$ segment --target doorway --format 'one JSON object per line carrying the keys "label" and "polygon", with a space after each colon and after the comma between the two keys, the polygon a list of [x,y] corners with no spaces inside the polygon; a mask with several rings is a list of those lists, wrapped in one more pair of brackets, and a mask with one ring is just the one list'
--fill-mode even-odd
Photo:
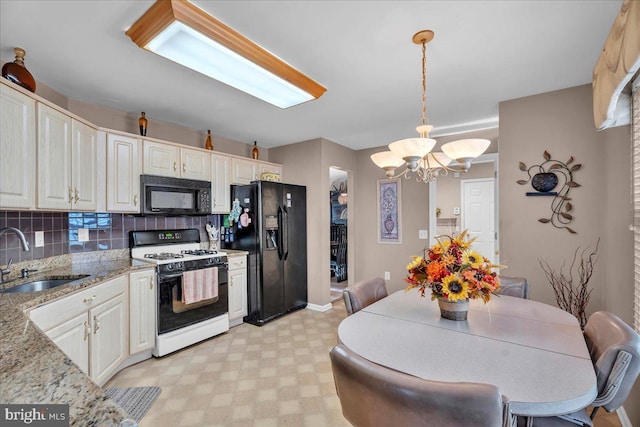
{"label": "doorway", "polygon": [[343,289],[348,286],[348,204],[349,197],[348,188],[348,172],[334,167],[330,167],[330,183],[329,188],[330,216],[330,255],[331,301],[341,298]]}
{"label": "doorway", "polygon": [[476,239],[472,245],[474,249],[490,260],[491,264],[496,264],[495,241],[495,199],[494,195],[495,183],[495,178],[482,178],[478,179],[461,180],[461,218],[462,230],[467,230],[470,238]]}

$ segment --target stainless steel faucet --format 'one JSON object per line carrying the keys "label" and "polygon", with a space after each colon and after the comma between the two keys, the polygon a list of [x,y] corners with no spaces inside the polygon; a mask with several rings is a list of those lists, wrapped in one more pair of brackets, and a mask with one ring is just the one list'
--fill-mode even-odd
{"label": "stainless steel faucet", "polygon": [[[29,251],[29,244],[21,230],[17,228],[13,227],[7,227],[0,229],[0,236],[10,231],[18,235],[22,245],[23,251]],[[0,268],[0,283],[4,283],[4,275],[11,273],[9,268],[12,262],[11,258],[5,268]]]}

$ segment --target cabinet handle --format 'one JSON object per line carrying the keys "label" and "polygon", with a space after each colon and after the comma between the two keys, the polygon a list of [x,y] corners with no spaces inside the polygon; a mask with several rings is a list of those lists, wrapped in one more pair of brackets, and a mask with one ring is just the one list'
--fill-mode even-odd
{"label": "cabinet handle", "polygon": [[85,303],[89,303],[93,301],[94,299],[95,301],[96,296],[95,294],[93,295],[89,298],[86,298],[82,301]]}
{"label": "cabinet handle", "polygon": [[137,206],[138,202],[138,197],[139,196],[135,195],[134,194],[133,199],[134,206]]}
{"label": "cabinet handle", "polygon": [[99,319],[98,321],[97,315],[94,315],[94,319],[93,317],[94,323],[94,329],[93,333],[96,334],[96,333],[100,328]]}
{"label": "cabinet handle", "polygon": [[150,286],[150,289],[153,289],[154,281],[154,280],[152,277],[149,282]]}
{"label": "cabinet handle", "polygon": [[86,341],[90,335],[91,329],[87,321],[84,321],[84,340]]}
{"label": "cabinet handle", "polygon": [[213,206],[216,207],[217,207],[217,205],[216,198],[213,198]]}
{"label": "cabinet handle", "polygon": [[73,195],[72,188],[70,187],[68,187],[68,202],[71,203],[73,202]]}
{"label": "cabinet handle", "polygon": [[79,199],[79,192],[77,188],[76,187],[74,192],[75,194],[75,203],[78,203]]}
{"label": "cabinet handle", "polygon": [[187,169],[185,168],[187,168],[186,163],[183,163],[183,172],[186,172]]}
{"label": "cabinet handle", "polygon": [[174,161],[173,166],[173,170],[176,171],[177,171],[177,163],[178,162]]}

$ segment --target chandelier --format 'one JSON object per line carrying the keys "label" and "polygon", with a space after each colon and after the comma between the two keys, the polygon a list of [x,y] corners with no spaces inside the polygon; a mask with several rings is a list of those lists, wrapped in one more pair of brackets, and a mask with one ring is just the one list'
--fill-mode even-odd
{"label": "chandelier", "polygon": [[[434,127],[428,124],[426,102],[426,44],[434,38],[434,32],[430,30],[423,30],[413,35],[413,42],[422,46],[422,114],[420,126],[416,127],[419,137],[399,140],[388,145],[390,151],[379,152],[371,155],[372,161],[379,167],[385,170],[387,177],[394,178],[402,176],[408,179],[411,172],[415,173],[418,181],[426,183],[433,181],[439,176],[445,175],[449,172],[466,172],[470,167],[472,160],[482,154],[490,146],[490,141],[485,139],[466,139],[455,141],[442,145],[442,152],[430,152],[437,142],[428,135]],[[407,167],[401,172],[394,176],[396,169],[403,165]],[[455,160],[457,165],[450,166]]]}

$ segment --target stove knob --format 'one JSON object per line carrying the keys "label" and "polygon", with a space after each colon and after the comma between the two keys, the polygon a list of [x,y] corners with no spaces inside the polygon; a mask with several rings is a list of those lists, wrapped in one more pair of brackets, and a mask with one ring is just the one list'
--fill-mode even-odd
{"label": "stove knob", "polygon": [[166,265],[166,269],[170,271],[174,269],[174,267],[173,263],[169,263],[167,264]]}
{"label": "stove knob", "polygon": [[184,267],[184,263],[182,262],[177,262],[176,265],[176,269],[182,269]]}
{"label": "stove knob", "polygon": [[214,258],[208,258],[207,260],[207,264],[210,265],[214,263]]}

